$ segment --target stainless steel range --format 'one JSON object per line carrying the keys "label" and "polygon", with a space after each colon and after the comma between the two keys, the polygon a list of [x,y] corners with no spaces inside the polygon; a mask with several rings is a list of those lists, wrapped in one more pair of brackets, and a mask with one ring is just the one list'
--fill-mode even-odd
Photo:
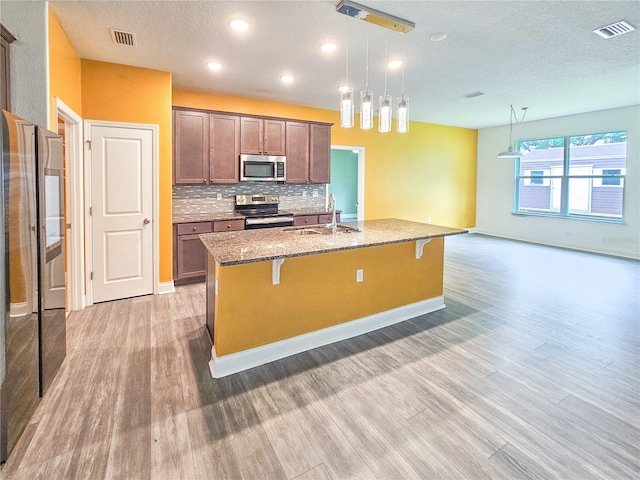
{"label": "stainless steel range", "polygon": [[288,212],[283,212],[279,210],[279,196],[271,194],[256,194],[252,195],[236,195],[235,200],[235,211],[240,214],[246,216],[245,229],[253,229],[277,227],[292,226],[294,222],[293,214]]}

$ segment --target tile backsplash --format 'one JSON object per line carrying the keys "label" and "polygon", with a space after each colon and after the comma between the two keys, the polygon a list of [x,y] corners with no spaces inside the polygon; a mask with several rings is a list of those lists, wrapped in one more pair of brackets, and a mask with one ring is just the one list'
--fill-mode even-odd
{"label": "tile backsplash", "polygon": [[[235,204],[235,194],[278,194],[280,198],[280,209],[325,208],[325,184],[301,185],[280,184],[267,182],[248,182],[246,183],[215,185],[175,185],[172,192],[173,214],[178,215],[202,213],[213,213],[233,211]],[[221,200],[217,199],[218,194],[222,195]]]}

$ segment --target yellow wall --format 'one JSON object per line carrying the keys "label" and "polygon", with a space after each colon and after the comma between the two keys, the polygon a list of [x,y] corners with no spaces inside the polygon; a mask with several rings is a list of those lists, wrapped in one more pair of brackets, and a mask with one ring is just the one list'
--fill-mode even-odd
{"label": "yellow wall", "polygon": [[[215,267],[218,286],[218,295],[215,305],[214,344],[217,357],[250,349],[431,298],[443,296],[443,274],[444,238],[435,238],[424,246],[423,257],[415,259],[415,242],[407,242],[291,258],[287,258],[281,267],[280,285],[271,285],[272,265],[271,261],[219,267],[208,255],[210,272]],[[356,283],[356,269],[363,269],[364,282]],[[250,295],[237,285],[245,285],[251,279]]]}
{"label": "yellow wall", "polygon": [[171,108],[172,84],[171,73],[160,71],[82,59],[82,116],[86,119],[159,125],[159,216],[159,282],[168,282],[172,280],[172,116]]}
{"label": "yellow wall", "polygon": [[81,116],[81,62],[77,53],[71,44],[52,9],[48,9],[49,65],[49,77],[50,91],[49,100],[50,104],[48,128],[53,131],[57,131],[57,122],[55,104],[55,97],[59,98],[77,114]]}
{"label": "yellow wall", "polygon": [[365,165],[365,219],[372,219],[393,217],[416,221],[425,222],[430,216],[432,223],[454,227],[466,228],[475,226],[476,168],[477,130],[411,121],[411,131],[405,134],[391,133],[381,134],[374,130],[364,131],[356,127],[349,129],[339,128],[339,112],[281,103],[174,89],[172,105],[186,107],[300,119],[333,123],[331,144],[364,147],[366,156]]}

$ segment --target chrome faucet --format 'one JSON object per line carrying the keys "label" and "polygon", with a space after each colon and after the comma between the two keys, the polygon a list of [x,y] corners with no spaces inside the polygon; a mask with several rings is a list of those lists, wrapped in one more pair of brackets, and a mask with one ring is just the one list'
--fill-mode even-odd
{"label": "chrome faucet", "polygon": [[329,207],[332,211],[332,222],[331,224],[332,234],[335,234],[337,231],[336,210],[336,201],[335,196],[332,192],[329,197]]}

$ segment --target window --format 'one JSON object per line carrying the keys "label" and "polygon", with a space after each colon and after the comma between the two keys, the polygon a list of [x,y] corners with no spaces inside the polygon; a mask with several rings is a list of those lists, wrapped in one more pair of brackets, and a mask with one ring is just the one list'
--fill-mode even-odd
{"label": "window", "polygon": [[[605,169],[601,172],[603,173],[603,177],[601,181],[602,186],[608,185],[615,186],[621,186],[621,179],[620,177],[621,173],[621,169]],[[612,177],[608,177],[609,174]]]}
{"label": "window", "polygon": [[623,131],[598,134],[592,134],[518,141],[517,148],[523,155],[516,163],[515,202],[514,212],[526,214],[539,214],[572,218],[584,218],[614,221],[623,220],[624,187],[626,170],[626,155],[627,133]]}

